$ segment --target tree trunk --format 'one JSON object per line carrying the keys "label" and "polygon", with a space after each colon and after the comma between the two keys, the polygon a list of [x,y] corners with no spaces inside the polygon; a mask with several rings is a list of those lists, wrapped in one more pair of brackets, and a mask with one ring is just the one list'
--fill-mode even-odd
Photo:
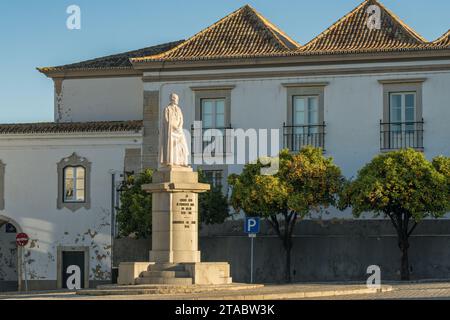
{"label": "tree trunk", "polygon": [[417,226],[419,222],[415,221],[410,229],[410,223],[412,216],[409,212],[392,212],[387,214],[390,218],[397,232],[398,238],[398,245],[401,251],[401,262],[400,273],[402,281],[410,281],[410,271],[408,254],[409,244],[409,238]]}
{"label": "tree trunk", "polygon": [[287,245],[289,246],[285,247],[286,260],[285,273],[285,279],[286,283],[290,283],[292,281],[291,276],[291,253],[292,245]]}
{"label": "tree trunk", "polygon": [[272,215],[268,220],[271,226],[275,231],[282,242],[283,243],[283,247],[285,251],[285,269],[284,276],[286,283],[290,283],[292,281],[291,274],[291,251],[293,246],[292,239],[292,235],[297,219],[297,213],[293,212],[290,213],[286,212],[284,214],[283,212],[285,225],[283,232],[281,232],[280,227],[279,221],[277,219],[276,215]]}
{"label": "tree trunk", "polygon": [[404,281],[409,281],[410,279],[410,273],[409,264],[408,253],[409,245],[408,236],[403,234],[404,238],[399,240],[399,246],[402,253],[401,260],[401,280]]}

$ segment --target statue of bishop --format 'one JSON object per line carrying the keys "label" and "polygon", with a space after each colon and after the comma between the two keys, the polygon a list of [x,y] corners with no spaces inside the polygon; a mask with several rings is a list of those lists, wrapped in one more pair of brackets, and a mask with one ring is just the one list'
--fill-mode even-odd
{"label": "statue of bishop", "polygon": [[189,151],[183,129],[183,113],[178,105],[179,97],[173,92],[170,96],[170,104],[164,109],[161,119],[159,147],[160,167],[188,167],[188,157]]}

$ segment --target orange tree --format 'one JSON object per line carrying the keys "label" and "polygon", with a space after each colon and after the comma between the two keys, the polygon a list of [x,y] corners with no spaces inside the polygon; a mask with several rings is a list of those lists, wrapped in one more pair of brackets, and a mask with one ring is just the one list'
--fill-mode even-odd
{"label": "orange tree", "polygon": [[[152,183],[153,170],[147,169],[140,173],[133,175],[128,175],[121,185],[120,205],[117,209],[117,220],[119,227],[119,236],[124,237],[132,235],[137,238],[147,238],[151,235],[152,229],[152,195],[142,190],[142,185]],[[229,215],[229,209],[226,196],[222,191],[222,186],[215,186],[209,191],[199,195],[199,218],[201,223],[208,224],[219,224],[224,222]],[[201,182],[207,182],[205,176],[200,172],[199,176]]]}
{"label": "orange tree", "polygon": [[281,152],[278,158],[271,159],[271,161],[278,161],[279,170],[272,175],[262,174],[263,164],[259,159],[256,163],[247,164],[240,175],[230,175],[228,181],[232,191],[230,199],[230,203],[236,211],[243,211],[249,216],[257,216],[265,218],[282,242],[285,253],[286,262],[285,269],[285,278],[286,282],[291,282],[291,252],[293,245],[292,236],[296,222],[312,213],[336,204],[338,195],[344,182],[340,169],[334,164],[332,158],[325,158],[319,148],[306,147],[297,154],[292,154],[285,150]]}
{"label": "orange tree", "polygon": [[151,221],[152,199],[151,195],[141,189],[142,185],[147,184],[152,182],[153,170],[147,169],[140,173],[133,175],[128,175],[121,185],[120,205],[117,209],[117,220],[119,228],[119,236],[124,237],[134,234],[136,238],[148,238],[151,233]]}
{"label": "orange tree", "polygon": [[371,212],[376,216],[382,215],[389,217],[397,233],[399,247],[401,251],[401,280],[409,280],[410,276],[408,255],[409,243],[409,238],[419,223],[426,217],[440,218],[450,209],[450,158],[442,157],[435,158],[433,162],[428,161],[423,154],[412,149],[408,149],[379,155],[359,171],[355,180],[347,184],[343,192],[340,205],[341,209],[351,205],[355,217],[359,217],[365,212]]}

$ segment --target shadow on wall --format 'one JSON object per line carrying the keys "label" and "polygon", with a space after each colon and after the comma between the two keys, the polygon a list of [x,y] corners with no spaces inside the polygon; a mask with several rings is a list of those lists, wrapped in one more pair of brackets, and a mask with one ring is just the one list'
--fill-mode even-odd
{"label": "shadow on wall", "polygon": [[18,271],[17,267],[18,261],[17,251],[16,240],[15,241],[17,231],[15,227],[11,224],[6,222],[7,221],[0,220],[0,292],[9,291],[18,291]]}
{"label": "shadow on wall", "polygon": [[[294,246],[292,252],[292,282],[344,281],[348,280],[365,282],[368,277],[366,273],[368,265],[380,265],[382,280],[400,280],[400,251],[397,245],[396,233],[389,220],[330,220],[328,221],[304,221],[298,224],[294,232]],[[450,220],[428,220],[419,225],[411,239],[410,260],[412,270],[411,279],[450,279],[450,253],[448,249],[450,245]],[[230,262],[233,282],[250,282],[250,239],[243,232],[243,221],[229,221],[222,225],[204,226],[201,230],[199,243],[203,262]],[[261,231],[254,243],[255,257],[255,269],[254,278],[256,283],[273,283],[282,282],[284,278],[284,265],[285,257],[281,242],[268,226],[263,223]],[[147,261],[151,246],[149,240],[120,239],[115,241],[114,254],[117,265],[121,261]]]}

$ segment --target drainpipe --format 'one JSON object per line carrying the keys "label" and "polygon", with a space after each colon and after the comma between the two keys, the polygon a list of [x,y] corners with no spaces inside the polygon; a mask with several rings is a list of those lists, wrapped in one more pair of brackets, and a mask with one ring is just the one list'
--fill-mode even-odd
{"label": "drainpipe", "polygon": [[116,206],[115,208],[116,202],[116,176],[118,173],[118,171],[110,169],[109,172],[111,175],[111,205],[110,203],[111,209],[111,220],[110,224],[111,228],[110,236],[111,240],[111,251],[110,255],[111,259],[111,275],[112,277],[112,272],[114,265],[114,241],[116,233]]}

